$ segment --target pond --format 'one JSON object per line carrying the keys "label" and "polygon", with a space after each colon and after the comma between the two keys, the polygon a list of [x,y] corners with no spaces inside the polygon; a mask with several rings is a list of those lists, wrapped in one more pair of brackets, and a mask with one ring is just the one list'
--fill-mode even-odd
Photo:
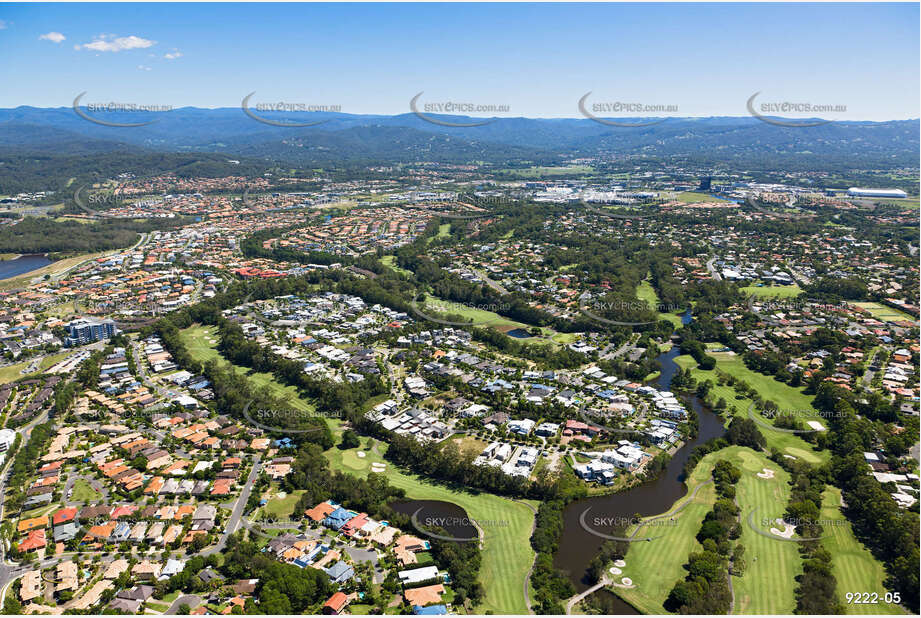
{"label": "pond", "polygon": [[478,538],[478,533],[464,509],[456,504],[450,502],[434,500],[404,500],[391,503],[390,506],[397,512],[408,516],[414,519],[418,526],[411,524],[411,529],[404,532],[418,536],[424,540],[434,538],[429,534],[439,534],[436,532],[428,533],[419,528],[441,528],[447,531],[447,537],[457,540],[474,540]]}

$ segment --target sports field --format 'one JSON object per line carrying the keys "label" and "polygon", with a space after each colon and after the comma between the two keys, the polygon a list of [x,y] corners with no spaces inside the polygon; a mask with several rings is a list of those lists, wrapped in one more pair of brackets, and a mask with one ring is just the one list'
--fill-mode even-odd
{"label": "sports field", "polygon": [[908,314],[891,307],[875,302],[856,302],[855,305],[867,310],[873,317],[881,321],[889,322],[910,321],[917,322],[917,319]]}

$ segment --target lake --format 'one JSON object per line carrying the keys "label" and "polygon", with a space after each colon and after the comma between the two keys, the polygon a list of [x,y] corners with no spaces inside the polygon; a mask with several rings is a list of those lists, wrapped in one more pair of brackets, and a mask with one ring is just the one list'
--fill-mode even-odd
{"label": "lake", "polygon": [[23,255],[15,259],[11,260],[0,261],[0,280],[7,279],[21,275],[44,267],[52,263],[52,261],[40,253],[35,255]]}

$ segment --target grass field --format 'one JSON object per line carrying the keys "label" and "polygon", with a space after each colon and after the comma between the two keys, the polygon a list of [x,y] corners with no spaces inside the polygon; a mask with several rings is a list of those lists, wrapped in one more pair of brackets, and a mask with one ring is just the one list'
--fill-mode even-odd
{"label": "grass field", "polygon": [[[703,458],[687,480],[688,494],[676,502],[667,513],[677,512],[676,525],[668,525],[664,519],[642,527],[638,534],[639,537],[656,537],[650,542],[632,542],[625,558],[626,566],[622,569],[623,575],[632,579],[636,588],[631,589],[611,588],[615,592],[644,614],[661,614],[666,613],[662,605],[676,582],[685,578],[687,572],[684,568],[689,554],[699,549],[700,545],[695,538],[706,514],[712,507],[715,500],[715,490],[712,483],[700,486],[709,479],[719,453],[712,453]],[[696,495],[690,497],[696,489]]]}
{"label": "grass field", "polygon": [[709,194],[690,191],[680,192],[676,197],[677,200],[685,203],[706,202],[714,202],[721,201]]}
{"label": "grass field", "polygon": [[31,372],[23,375],[21,371],[30,365],[31,360],[0,368],[0,384],[8,383],[40,373],[60,361],[72,354],[72,352],[68,351],[44,357],[40,363],[37,371]]}
{"label": "grass field", "polygon": [[889,322],[908,321],[915,321],[917,320],[908,314],[882,304],[874,302],[854,302],[855,305],[867,310],[875,318],[881,321]]}
{"label": "grass field", "polygon": [[414,273],[406,269],[404,269],[395,265],[395,256],[391,255],[387,255],[380,258],[381,263],[399,273],[409,277],[414,277]]}
{"label": "grass field", "polygon": [[648,280],[643,280],[637,288],[636,293],[637,298],[641,301],[645,301],[649,306],[657,311],[660,320],[663,319],[669,320],[677,329],[682,326],[680,314],[658,311],[660,301],[654,288]]}
{"label": "grass field", "polygon": [[[402,472],[369,449],[364,450],[365,458],[357,457],[358,449],[342,451],[334,447],[326,452],[332,468],[363,477],[371,471],[371,462],[386,463],[385,475],[391,484],[406,491],[407,499],[441,500],[455,503],[465,509],[469,517],[482,522],[501,522],[502,525],[483,526],[485,534],[480,579],[485,589],[485,600],[477,610],[478,614],[488,611],[497,614],[527,614],[523,590],[527,574],[535,556],[529,542],[534,514],[526,505],[483,492],[475,493],[465,490],[458,490],[430,483],[421,477]],[[383,443],[378,443],[378,449],[384,448]],[[538,504],[532,501],[532,507]]]}
{"label": "grass field", "polygon": [[800,287],[795,285],[783,286],[747,286],[740,289],[741,292],[761,298],[790,298],[798,296],[802,291]]}
{"label": "grass field", "polygon": [[863,592],[878,593],[882,600],[887,590],[884,582],[886,575],[884,567],[854,536],[852,527],[840,511],[840,489],[829,486],[824,493],[821,515],[824,531],[823,545],[832,555],[832,569],[837,582],[837,594],[847,614],[902,614],[909,613],[899,606],[880,603],[876,605],[862,604],[847,604],[845,596],[846,592]]}
{"label": "grass field", "polygon": [[[783,515],[790,497],[789,474],[763,455],[742,447],[732,447],[721,452],[730,451],[734,453],[730,459],[742,469],[742,477],[736,485],[737,499],[741,509],[742,533],[738,541],[745,546],[746,569],[742,577],[733,577],[735,600],[734,614],[791,614],[795,608],[794,590],[796,583],[794,578],[802,572],[802,560],[798,551],[797,543],[770,538],[757,533],[749,527],[748,518],[754,509],[755,513],[752,519],[758,528],[768,533],[770,527],[761,526],[763,519],[772,520]],[[756,476],[764,467],[774,471],[774,478],[764,479]]]}
{"label": "grass field", "polygon": [[75,501],[92,503],[98,501],[101,495],[90,486],[89,482],[81,478],[74,482],[71,500]]}
{"label": "grass field", "polygon": [[[215,359],[222,365],[230,365],[229,361],[223,358],[217,350],[217,328],[212,326],[194,325],[180,332],[181,339],[194,359],[201,362]],[[305,399],[301,398],[296,388],[290,386],[286,386],[275,380],[273,375],[266,373],[255,372],[245,367],[233,365],[241,375],[245,375],[252,384],[257,387],[267,387],[273,396],[283,399],[296,410],[311,411],[315,410],[313,404]]]}
{"label": "grass field", "polygon": [[[777,403],[781,410],[794,411],[805,411],[814,410],[811,404],[812,397],[803,393],[801,388],[796,388],[778,382],[771,377],[753,371],[747,368],[740,357],[721,353],[711,353],[717,360],[717,368],[729,374],[742,379],[758,391],[764,399],[770,399]],[[698,381],[710,379],[715,384],[711,390],[713,401],[724,398],[731,415],[747,417],[752,401],[747,398],[739,398],[731,386],[719,386],[716,372],[697,369],[697,362],[689,355],[682,355],[675,358],[676,363],[684,369],[691,368],[692,374]],[[828,451],[815,451],[811,445],[796,434],[780,431],[774,431],[762,425],[758,428],[766,438],[768,448],[777,448],[786,453],[812,464],[824,463],[830,456]],[[772,422],[755,412],[756,417],[765,425],[771,426]],[[827,425],[816,413],[817,420]]]}
{"label": "grass field", "polygon": [[270,499],[262,509],[265,514],[274,516],[280,518],[287,518],[292,514],[295,506],[303,492],[299,490],[287,494],[282,498],[275,497]]}

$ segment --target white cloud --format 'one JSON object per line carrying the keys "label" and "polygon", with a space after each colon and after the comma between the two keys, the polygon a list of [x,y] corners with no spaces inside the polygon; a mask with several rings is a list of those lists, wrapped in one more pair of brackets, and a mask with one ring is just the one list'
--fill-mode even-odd
{"label": "white cloud", "polygon": [[179,58],[183,56],[183,54],[178,50],[172,50],[174,51],[164,54],[164,58],[168,60],[178,59]]}
{"label": "white cloud", "polygon": [[138,70],[148,71],[152,70],[151,67],[143,65],[138,65]]}
{"label": "white cloud", "polygon": [[58,44],[65,40],[66,36],[59,32],[54,31],[44,34],[40,35],[39,38],[41,40],[47,40],[52,42]]}
{"label": "white cloud", "polygon": [[113,38],[113,35],[100,35],[91,42],[83,44],[79,48],[100,52],[117,52],[125,50],[148,48],[156,44],[156,41],[146,39],[133,35],[125,37],[121,37]]}

